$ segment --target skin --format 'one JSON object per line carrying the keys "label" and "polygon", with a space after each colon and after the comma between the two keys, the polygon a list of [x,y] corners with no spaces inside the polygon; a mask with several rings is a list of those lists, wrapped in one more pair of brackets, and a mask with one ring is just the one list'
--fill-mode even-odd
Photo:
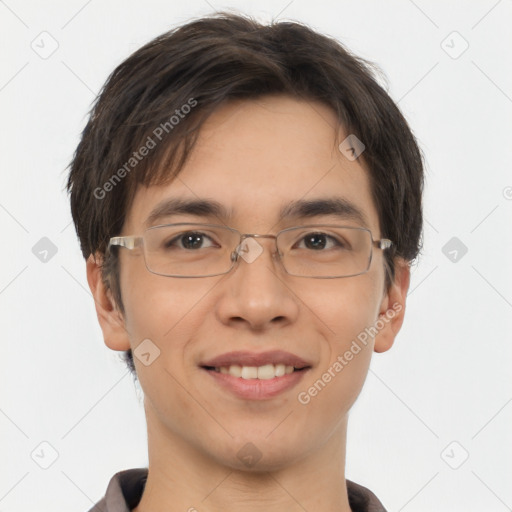
{"label": "skin", "polygon": [[[149,478],[137,512],[154,510],[207,512],[221,510],[268,511],[350,511],[345,480],[345,456],[348,413],[362,388],[373,352],[384,352],[391,347],[403,321],[410,276],[409,264],[399,260],[394,285],[385,291],[383,252],[375,248],[369,272],[358,276],[339,279],[307,279],[286,275],[273,257],[274,240],[257,239],[265,250],[253,263],[242,262],[227,275],[189,280],[164,277],[147,272],[141,252],[121,249],[121,290],[126,312],[122,316],[102,282],[99,267],[92,256],[87,262],[87,275],[106,345],[113,350],[134,350],[146,337],[159,347],[161,354],[149,367],[134,359],[145,399],[149,449]],[[168,185],[139,188],[127,216],[121,235],[142,235],[144,219],[160,200],[171,197],[215,199],[225,205],[233,215],[221,221],[243,233],[274,234],[301,221],[276,222],[280,206],[292,200],[341,196],[351,200],[366,214],[374,239],[381,238],[377,213],[371,198],[368,174],[361,159],[349,162],[336,147],[347,135],[336,123],[334,113],[322,104],[278,96],[267,96],[258,100],[230,102],[217,111],[204,126],[190,160],[176,179]],[[272,349],[288,350],[311,362],[312,367],[298,386],[270,400],[250,401],[238,399],[217,386],[210,375],[198,367],[198,362],[232,350],[264,351]],[[394,305],[402,308],[324,389],[305,406],[297,401],[297,392],[307,390],[351,344],[358,334],[384,316]],[[263,456],[253,467],[247,467],[236,455],[250,441]],[[207,222],[220,223],[220,219],[179,216],[168,222]],[[324,216],[306,221],[357,225],[356,222]]]}

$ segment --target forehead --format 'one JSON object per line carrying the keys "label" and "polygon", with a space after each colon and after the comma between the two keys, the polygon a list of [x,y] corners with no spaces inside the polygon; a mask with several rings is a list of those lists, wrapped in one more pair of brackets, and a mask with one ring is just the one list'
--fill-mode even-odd
{"label": "forehead", "polygon": [[285,96],[266,96],[255,100],[231,101],[214,112],[203,125],[191,155],[178,176],[170,184],[147,187],[140,186],[137,190],[125,224],[127,230],[140,230],[164,218],[156,218],[155,212],[165,212],[167,202],[171,200],[173,208],[178,203],[207,200],[221,204],[221,208],[207,214],[208,208],[202,210],[210,222],[213,217],[234,227],[250,231],[265,230],[286,222],[287,216],[299,220],[296,214],[308,208],[293,208],[292,204],[299,201],[303,204],[320,200],[328,200],[342,208],[354,206],[362,215],[362,219],[348,215],[350,223],[365,226],[376,232],[378,225],[377,214],[371,197],[369,177],[361,159],[349,160],[339,151],[338,146],[349,134],[340,127],[332,110],[319,102],[298,100]]}

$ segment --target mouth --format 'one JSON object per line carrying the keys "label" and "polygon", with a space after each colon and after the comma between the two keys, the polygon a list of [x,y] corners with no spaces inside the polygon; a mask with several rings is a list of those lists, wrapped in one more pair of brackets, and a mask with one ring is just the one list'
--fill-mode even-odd
{"label": "mouth", "polygon": [[216,367],[210,366],[202,366],[205,370],[212,371],[226,375],[247,380],[255,379],[260,380],[268,380],[285,376],[295,372],[300,372],[309,369],[309,366],[299,367],[298,368],[291,365],[277,364],[270,363],[260,366],[242,366],[234,364],[233,365]]}
{"label": "mouth", "polygon": [[202,369],[206,371],[220,387],[239,398],[255,400],[269,399],[295,386],[312,367],[312,365],[295,355],[281,351],[271,351],[266,353],[233,352],[219,356],[199,365]]}

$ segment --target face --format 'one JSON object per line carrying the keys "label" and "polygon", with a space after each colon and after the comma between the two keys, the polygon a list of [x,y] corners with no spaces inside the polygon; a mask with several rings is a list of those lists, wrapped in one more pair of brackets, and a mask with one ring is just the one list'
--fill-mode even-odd
{"label": "face", "polygon": [[[393,300],[401,297],[385,290],[383,252],[375,248],[369,272],[349,278],[319,279],[290,276],[280,268],[273,238],[256,239],[264,251],[252,262],[241,259],[229,274],[202,278],[177,278],[158,276],[147,271],[141,251],[120,249],[120,284],[125,310],[122,329],[104,328],[106,344],[117,350],[135,349],[148,338],[161,354],[147,366],[134,356],[138,376],[144,392],[148,427],[156,435],[231,468],[248,468],[242,456],[245,452],[261,458],[256,467],[267,470],[284,467],[328,448],[341,439],[348,412],[362,388],[373,351],[388,349],[399,326],[399,313],[380,330],[376,338],[357,343],[359,351],[354,348],[354,340],[392,308]],[[303,224],[337,224],[371,229],[374,240],[381,238],[377,213],[370,194],[370,181],[361,159],[348,160],[337,147],[349,135],[337,126],[335,116],[325,105],[278,96],[268,96],[254,101],[232,102],[218,110],[203,127],[190,159],[177,178],[169,184],[138,189],[121,235],[142,235],[153,208],[169,199],[194,200],[202,199],[220,202],[228,216],[210,215],[174,214],[155,219],[152,225],[180,222],[222,223],[245,233],[274,234],[283,229]],[[207,361],[240,350],[248,356],[277,351],[256,361],[255,366],[263,366],[263,359],[296,358],[305,369],[271,380],[247,381],[249,388],[232,385],[232,377],[203,368]],[[297,200],[327,200],[331,199],[350,201],[363,215],[365,220],[325,213],[306,217],[279,217],[280,208]],[[286,384],[274,383],[286,378]]]}

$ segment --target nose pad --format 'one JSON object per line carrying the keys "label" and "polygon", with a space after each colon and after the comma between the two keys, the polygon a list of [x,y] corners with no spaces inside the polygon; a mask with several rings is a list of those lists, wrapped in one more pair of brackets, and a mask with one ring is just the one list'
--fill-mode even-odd
{"label": "nose pad", "polygon": [[[264,249],[262,245],[253,237],[247,237],[241,242],[231,254],[231,261],[236,262],[240,256],[248,263],[252,263],[263,253]],[[271,250],[273,258],[281,256],[280,250],[275,253]]]}
{"label": "nose pad", "polygon": [[247,263],[251,263],[255,261],[263,252],[263,248],[253,237],[248,237],[241,242],[238,247],[237,250],[238,255],[242,257]]}

